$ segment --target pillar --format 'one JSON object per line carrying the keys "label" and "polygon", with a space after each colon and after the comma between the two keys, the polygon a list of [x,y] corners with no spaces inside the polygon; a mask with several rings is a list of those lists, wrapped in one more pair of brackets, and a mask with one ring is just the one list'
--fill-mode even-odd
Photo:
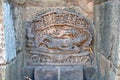
{"label": "pillar", "polygon": [[94,14],[94,19],[96,34],[96,52],[97,56],[96,54],[97,64],[97,74],[98,72],[97,76],[98,80],[120,80],[120,70],[119,72],[120,68],[120,21],[119,23],[120,19],[120,1],[118,0],[95,0],[94,12],[95,16]]}

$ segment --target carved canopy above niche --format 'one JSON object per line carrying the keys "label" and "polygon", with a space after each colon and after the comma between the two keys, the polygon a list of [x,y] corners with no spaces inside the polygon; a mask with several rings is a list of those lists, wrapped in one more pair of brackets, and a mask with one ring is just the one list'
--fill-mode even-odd
{"label": "carved canopy above niche", "polygon": [[27,29],[27,31],[28,43],[26,47],[30,54],[31,55],[29,59],[28,58],[28,63],[34,65],[85,65],[90,64],[90,52],[91,44],[93,36],[93,27],[91,23],[83,16],[79,14],[79,15],[76,13],[72,13],[67,11],[63,11],[62,10],[58,11],[54,11],[48,12],[44,14],[37,17],[31,24]]}

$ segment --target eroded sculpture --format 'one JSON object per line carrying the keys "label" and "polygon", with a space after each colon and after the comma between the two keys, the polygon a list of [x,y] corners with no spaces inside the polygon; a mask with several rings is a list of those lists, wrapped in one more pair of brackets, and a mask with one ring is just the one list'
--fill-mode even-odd
{"label": "eroded sculpture", "polygon": [[27,48],[30,54],[30,56],[28,60],[28,63],[33,65],[89,65],[91,61],[90,54],[91,44],[93,36],[93,27],[89,21],[84,17],[80,15],[80,16],[77,14],[65,11],[52,11],[39,16],[37,19],[35,19],[27,29],[27,35],[28,41]]}

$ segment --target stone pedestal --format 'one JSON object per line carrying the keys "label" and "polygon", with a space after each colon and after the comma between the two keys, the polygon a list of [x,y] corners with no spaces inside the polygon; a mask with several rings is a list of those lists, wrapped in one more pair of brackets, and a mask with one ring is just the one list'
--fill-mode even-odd
{"label": "stone pedestal", "polygon": [[34,80],[84,80],[83,73],[83,68],[82,68],[78,66],[74,67],[76,66],[73,67],[69,66],[44,66],[42,67],[26,67],[24,70],[24,72],[25,80],[29,79],[27,78]]}

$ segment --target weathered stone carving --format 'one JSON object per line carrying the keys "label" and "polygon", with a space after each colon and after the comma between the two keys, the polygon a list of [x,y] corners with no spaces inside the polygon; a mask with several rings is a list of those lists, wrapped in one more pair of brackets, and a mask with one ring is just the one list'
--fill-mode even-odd
{"label": "weathered stone carving", "polygon": [[42,54],[38,55],[32,55],[31,59],[31,63],[33,63],[35,65],[81,65],[90,64],[89,60],[90,62],[90,59],[89,55],[85,56],[87,55],[84,56],[80,54],[76,55],[75,54],[73,55],[59,55],[61,54],[57,55],[48,55],[50,54],[46,55],[40,55]]}
{"label": "weathered stone carving", "polygon": [[76,64],[74,65],[80,64],[78,65],[83,64],[90,63],[90,51],[89,51],[91,44],[90,46],[92,39],[93,29],[91,25],[87,20],[86,18],[79,16],[76,14],[64,11],[56,11],[52,12],[49,12],[45,14],[40,16],[32,22],[31,26],[29,27],[28,28],[28,36],[27,34],[28,39],[28,43],[27,48],[30,53],[33,54],[30,59],[31,59],[30,63],[44,65],[44,64],[51,65],[65,65]]}

